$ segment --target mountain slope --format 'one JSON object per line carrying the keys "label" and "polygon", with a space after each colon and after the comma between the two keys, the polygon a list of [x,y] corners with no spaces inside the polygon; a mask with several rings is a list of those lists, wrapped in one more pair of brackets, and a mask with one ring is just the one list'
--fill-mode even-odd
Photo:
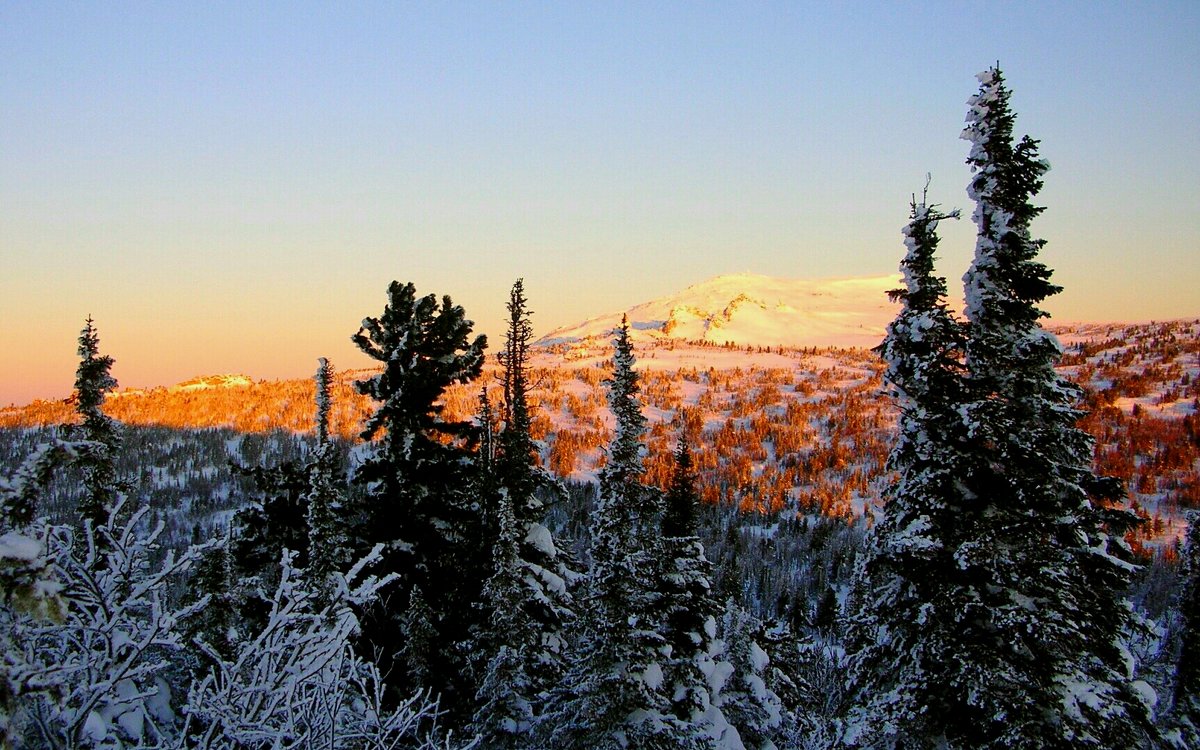
{"label": "mountain slope", "polygon": [[816,280],[785,279],[753,274],[735,274],[716,277],[674,294],[549,333],[537,343],[544,345],[571,344],[593,338],[607,338],[623,314],[628,315],[635,339],[673,339],[745,346],[806,346],[873,347],[881,341],[886,326],[894,317],[897,309],[888,299],[885,292],[900,285],[896,276]]}

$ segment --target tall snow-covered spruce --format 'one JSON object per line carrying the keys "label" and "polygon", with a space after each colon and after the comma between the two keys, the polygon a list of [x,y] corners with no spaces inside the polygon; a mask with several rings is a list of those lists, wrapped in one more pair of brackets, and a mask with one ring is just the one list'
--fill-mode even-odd
{"label": "tall snow-covered spruce", "polygon": [[723,690],[734,676],[734,669],[725,652],[725,643],[716,637],[718,624],[723,612],[712,590],[712,567],[699,536],[697,513],[698,498],[688,440],[682,433],[677,443],[671,480],[665,496],[665,510],[662,523],[662,551],[660,555],[659,608],[666,616],[661,628],[670,651],[666,664],[667,691],[676,719],[691,725],[699,746],[732,750],[742,750],[745,746],[739,733],[722,710]]}
{"label": "tall snow-covered spruce", "polygon": [[901,266],[905,286],[889,294],[903,306],[878,350],[888,366],[884,376],[900,409],[898,438],[888,462],[899,478],[889,490],[884,515],[870,533],[858,568],[855,591],[859,607],[850,627],[855,657],[851,677],[848,742],[873,747],[934,747],[944,738],[955,740],[968,734],[973,720],[968,691],[971,667],[956,639],[963,626],[959,619],[972,595],[955,558],[955,550],[972,525],[964,522],[971,511],[958,486],[963,436],[958,410],[966,389],[960,362],[965,332],[946,305],[946,280],[933,274],[939,221],[959,216],[957,211],[942,213],[925,200],[912,202],[909,224],[903,230],[907,252]]}
{"label": "tall snow-covered spruce", "polygon": [[1001,72],[993,68],[979,75],[980,91],[971,100],[963,138],[971,143],[968,162],[974,173],[967,192],[976,203],[973,219],[977,227],[976,256],[965,277],[967,330],[966,353],[968,400],[963,410],[969,453],[963,477],[967,500],[980,508],[977,531],[955,551],[960,568],[974,581],[966,634],[973,639],[976,680],[971,686],[980,714],[981,740],[994,747],[1145,747],[1153,731],[1143,684],[1134,683],[1133,664],[1124,640],[1130,626],[1130,608],[1126,596],[1132,570],[1123,538],[1133,516],[1104,506],[1121,495],[1122,487],[1092,474],[1092,439],[1078,427],[1080,390],[1055,372],[1061,345],[1038,324],[1046,314],[1037,305],[1061,289],[1049,282],[1051,271],[1036,259],[1045,242],[1032,236],[1030,224],[1044,209],[1033,204],[1049,165],[1039,157],[1037,142],[1026,136],[1014,145],[1014,116]]}
{"label": "tall snow-covered spruce", "polygon": [[1028,136],[1014,145],[1010,95],[997,68],[981,73],[979,93],[971,99],[964,138],[971,143],[969,195],[975,202],[976,259],[965,276],[966,316],[962,379],[957,378],[958,330],[937,300],[943,289],[931,274],[932,236],[922,236],[932,217],[927,208],[916,206],[908,232],[905,305],[882,348],[888,359],[888,378],[903,405],[902,436],[891,461],[901,474],[863,567],[867,584],[857,632],[863,643],[856,673],[858,706],[843,738],[850,744],[870,747],[1071,748],[1145,747],[1154,741],[1145,686],[1135,682],[1132,662],[1123,640],[1131,624],[1126,594],[1131,572],[1122,538],[1131,516],[1105,506],[1121,488],[1091,473],[1091,439],[1077,427],[1079,390],[1054,372],[1060,345],[1038,323],[1046,314],[1036,306],[1059,289],[1049,282],[1050,270],[1035,259],[1045,242],[1032,237],[1029,224],[1043,210],[1032,203],[1048,167]]}
{"label": "tall snow-covered spruce", "polygon": [[522,280],[516,280],[510,293],[504,351],[499,356],[503,379],[502,430],[494,435],[492,407],[485,391],[480,400],[482,486],[491,517],[490,537],[494,539],[492,572],[483,592],[487,619],[477,646],[485,662],[478,677],[477,705],[471,729],[482,738],[484,746],[500,748],[529,746],[534,727],[544,708],[544,697],[561,682],[566,666],[566,626],[573,620],[571,588],[579,575],[544,523],[545,510],[537,493],[555,485],[550,475],[537,464],[537,447],[531,435],[532,416],[529,401],[528,360],[532,329]]}
{"label": "tall snow-covered spruce", "polygon": [[331,392],[334,370],[328,359],[320,358],[315,377],[315,402],[316,444],[308,471],[308,490],[303,499],[306,508],[309,539],[307,569],[312,588],[318,592],[326,591],[329,578],[334,572],[342,570],[348,562],[345,536],[344,499],[335,481],[338,464],[336,451],[329,435],[329,421],[331,406]]}
{"label": "tall snow-covered spruce", "polygon": [[115,500],[119,485],[116,478],[115,455],[121,444],[120,434],[117,423],[101,411],[107,393],[117,387],[117,382],[110,372],[114,361],[110,355],[100,355],[98,333],[89,315],[78,339],[78,353],[80,360],[76,373],[74,399],[80,422],[68,428],[68,439],[92,441],[96,445],[78,461],[83,471],[83,495],[79,507],[82,520],[91,522],[95,528],[107,521],[107,509]]}
{"label": "tall snow-covered spruce", "polygon": [[1183,585],[1179,595],[1179,613],[1181,617],[1181,626],[1179,651],[1175,666],[1170,719],[1185,747],[1194,747],[1200,744],[1200,514],[1194,513],[1190,516],[1186,542],[1183,551],[1182,579]]}
{"label": "tall snow-covered spruce", "polygon": [[667,652],[654,589],[661,497],[642,483],[642,438],[646,424],[637,395],[639,389],[627,319],[616,331],[613,356],[614,374],[608,382],[608,402],[617,424],[600,477],[599,500],[593,522],[591,553],[592,563],[586,582],[586,595],[574,664],[554,696],[543,725],[546,735],[542,745],[566,750],[634,748],[642,749],[698,747],[698,740],[692,727],[674,716],[665,690],[664,669]]}

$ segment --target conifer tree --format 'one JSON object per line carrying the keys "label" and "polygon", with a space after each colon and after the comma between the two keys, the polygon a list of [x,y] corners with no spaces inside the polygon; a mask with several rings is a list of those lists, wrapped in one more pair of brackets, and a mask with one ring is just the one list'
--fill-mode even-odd
{"label": "conifer tree", "polygon": [[520,557],[518,527],[511,505],[502,492],[495,509],[497,521],[494,570],[484,589],[484,603],[489,616],[486,635],[481,645],[491,655],[483,669],[476,696],[477,706],[469,732],[481,738],[483,747],[502,749],[521,747],[529,738],[538,710],[539,688],[532,672],[536,667],[539,634],[526,609],[529,589]]}
{"label": "conifer tree", "polygon": [[1186,543],[1183,549],[1183,564],[1182,568],[1183,586],[1180,593],[1179,610],[1181,617],[1181,626],[1179,654],[1175,667],[1170,721],[1176,726],[1183,747],[1196,747],[1200,742],[1200,514],[1193,513],[1189,521]]}
{"label": "conifer tree", "polygon": [[637,395],[639,390],[627,320],[623,320],[614,341],[613,376],[608,382],[608,402],[617,424],[600,477],[600,494],[593,522],[591,553],[592,565],[587,578],[587,600],[574,664],[553,699],[553,705],[544,723],[547,735],[544,745],[574,750],[621,748],[685,748],[698,746],[694,728],[674,717],[665,689],[663,669],[669,650],[661,633],[663,623],[652,581],[657,564],[655,539],[661,513],[659,496],[642,484],[642,437],[646,424]]}
{"label": "conifer tree", "polygon": [[941,736],[959,737],[970,729],[948,726],[959,720],[976,720],[964,707],[970,663],[959,660],[954,641],[971,582],[963,579],[955,558],[966,512],[958,483],[962,465],[963,432],[957,411],[966,396],[961,361],[965,330],[946,305],[946,281],[933,273],[939,221],[959,216],[957,211],[941,213],[924,198],[911,204],[910,220],[903,232],[907,253],[901,264],[905,286],[889,293],[902,307],[878,350],[887,365],[885,379],[900,409],[898,437],[887,465],[899,478],[889,489],[882,519],[871,529],[855,582],[858,610],[850,629],[856,658],[852,671],[850,733],[855,743],[878,747],[902,746],[933,747]]}
{"label": "conifer tree", "polygon": [[972,144],[968,162],[974,173],[967,192],[976,203],[973,218],[977,227],[976,256],[964,279],[966,290],[968,398],[964,411],[969,457],[963,478],[969,501],[978,507],[976,533],[955,552],[960,567],[973,583],[963,636],[970,639],[976,679],[968,686],[979,713],[979,746],[1104,747],[1145,746],[1152,732],[1145,698],[1134,688],[1125,637],[1130,625],[1128,550],[1122,539],[1134,516],[1101,505],[1120,496],[1120,487],[1096,477],[1091,470],[1093,440],[1077,426],[1081,390],[1054,372],[1062,347],[1038,323],[1046,314],[1037,305],[1061,289],[1049,282],[1051,271],[1036,259],[1045,242],[1034,238],[1029,225],[1044,210],[1032,203],[1049,165],[1039,157],[1037,142],[1026,136],[1014,145],[1010,95],[998,68],[980,74],[980,91],[971,101],[964,138]]}
{"label": "conifer tree", "polygon": [[741,742],[750,750],[774,750],[776,746],[773,739],[783,723],[782,704],[767,682],[770,659],[759,643],[764,634],[762,623],[731,601],[726,604],[722,633],[732,671],[728,683],[724,688],[718,702],[723,714],[738,730]]}
{"label": "conifer tree", "polygon": [[712,591],[712,568],[698,534],[697,512],[698,498],[687,439],[682,433],[677,442],[671,481],[666,493],[662,529],[662,545],[658,608],[666,614],[662,630],[669,652],[666,669],[667,692],[675,718],[691,727],[699,746],[729,749],[743,747],[740,736],[720,708],[721,692],[735,669],[726,659],[724,642],[716,638],[718,622],[722,614]]}
{"label": "conifer tree", "polygon": [[492,423],[493,409],[485,391],[481,396],[480,497],[488,498],[490,537],[495,543],[483,605],[486,620],[474,649],[481,657],[474,727],[481,735],[505,746],[514,746],[527,741],[549,691],[560,684],[567,665],[566,628],[573,618],[572,590],[578,577],[570,555],[559,548],[545,523],[541,494],[561,491],[557,484],[538,463],[537,446],[531,435],[532,414],[529,401],[528,361],[532,330],[522,280],[517,280],[509,294],[505,348],[499,356],[503,386],[499,415],[502,429]]}
{"label": "conifer tree", "polygon": [[304,498],[307,514],[309,556],[306,571],[314,591],[320,594],[326,590],[326,584],[332,574],[345,568],[348,562],[343,513],[344,500],[333,479],[337,469],[337,454],[329,436],[329,414],[331,406],[330,390],[334,372],[332,366],[327,359],[321,357],[315,377],[316,411],[316,444],[308,471],[308,490]]}
{"label": "conifer tree", "polygon": [[853,710],[843,738],[849,745],[874,747],[1071,748],[1145,746],[1156,741],[1147,701],[1135,684],[1124,638],[1130,627],[1128,550],[1121,539],[1133,516],[1104,505],[1120,497],[1120,485],[1091,473],[1091,439],[1077,427],[1079,391],[1053,370],[1062,349],[1038,324],[1045,314],[1037,305],[1057,291],[1048,268],[1036,259],[1045,242],[1034,238],[1029,225],[1043,210],[1032,203],[1048,165],[1038,157],[1038,143],[1027,137],[1013,144],[1014,116],[1001,72],[994,68],[980,75],[980,92],[972,98],[963,137],[973,144],[968,159],[974,174],[967,193],[975,201],[976,255],[966,276],[965,338],[938,301],[945,288],[930,272],[937,214],[915,205],[904,267],[908,287],[897,296],[906,304],[882,348],[902,410],[901,436],[891,459],[900,476],[861,568]]}
{"label": "conifer tree", "polygon": [[229,548],[233,585],[232,599],[238,604],[238,627],[243,632],[252,632],[262,628],[270,608],[271,596],[277,585],[278,561],[284,550],[294,551],[297,560],[308,563],[309,538],[305,496],[309,488],[309,466],[293,461],[286,461],[274,466],[243,466],[230,461],[233,473],[251,478],[257,496],[236,512],[231,523]]}
{"label": "conifer tree", "polygon": [[[365,490],[362,506],[351,509],[350,545],[364,549],[377,543],[385,544],[383,569],[400,574],[399,590],[391,594],[392,607],[378,606],[370,614],[364,628],[372,647],[388,657],[401,652],[413,662],[381,665],[384,674],[409,677],[410,683],[395,686],[405,694],[424,687],[443,694],[443,708],[463,711],[471,696],[456,645],[465,642],[476,620],[481,589],[487,576],[485,551],[481,546],[483,504],[474,496],[471,459],[474,428],[470,423],[445,420],[441,395],[450,384],[471,382],[481,374],[486,337],[470,338],[473,324],[449,297],[417,296],[414,285],[391,282],[383,315],[366,318],[352,339],[359,348],[382,365],[382,372],[355,383],[356,389],[379,404],[362,431],[363,440],[372,440],[370,451],[352,479]],[[431,651],[444,660],[437,670],[425,670],[411,642],[413,634],[404,632],[402,620],[433,630]],[[422,611],[395,611],[397,604],[408,603],[418,587]]]}
{"label": "conifer tree", "polygon": [[79,507],[81,520],[89,521],[97,528],[107,520],[107,507],[111,506],[119,489],[115,464],[115,454],[122,443],[117,423],[101,411],[107,393],[117,387],[117,381],[110,373],[115,360],[110,356],[100,354],[98,333],[89,315],[78,339],[78,354],[81,359],[76,372],[75,389],[75,406],[81,422],[68,429],[70,439],[92,441],[97,446],[78,462],[83,471],[83,493]]}
{"label": "conifer tree", "polygon": [[200,610],[190,623],[193,639],[198,638],[222,658],[230,658],[235,650],[236,635],[234,631],[238,624],[233,614],[236,606],[235,591],[232,581],[232,567],[227,538],[212,543],[200,556],[190,583],[190,597],[196,601],[207,599],[208,604]]}
{"label": "conifer tree", "polygon": [[533,331],[522,279],[517,279],[512,288],[506,308],[508,313],[504,350],[499,356],[503,377],[503,419],[505,426],[500,436],[500,460],[499,471],[502,483],[514,504],[514,514],[519,522],[542,521],[542,506],[535,490],[549,483],[549,478],[536,464],[537,449],[531,434],[532,419],[528,398],[529,383],[528,360]]}

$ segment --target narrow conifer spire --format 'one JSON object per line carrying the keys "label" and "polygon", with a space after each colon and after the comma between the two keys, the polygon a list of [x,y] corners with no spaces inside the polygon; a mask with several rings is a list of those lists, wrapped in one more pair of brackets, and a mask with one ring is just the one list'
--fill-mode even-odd
{"label": "narrow conifer spire", "polygon": [[1132,568],[1122,536],[1134,517],[1097,504],[1111,498],[1111,485],[1091,473],[1092,439],[1077,426],[1081,391],[1053,369],[1062,353],[1058,341],[1038,324],[1047,315],[1038,305],[1061,289],[1050,282],[1051,270],[1037,259],[1046,242],[1032,236],[1031,223],[1044,209],[1033,204],[1049,165],[1038,154],[1038,142],[1026,136],[1014,143],[1014,116],[1002,74],[995,67],[979,75],[980,91],[971,99],[964,138],[972,144],[968,161],[974,173],[967,192],[975,201],[976,253],[965,277],[967,398],[962,408],[968,455],[960,475],[975,530],[958,544],[954,559],[973,584],[960,641],[970,648],[963,657],[976,675],[964,685],[983,721],[963,742],[976,747],[1139,747],[1155,741],[1147,703],[1133,682],[1124,638],[1130,627],[1130,608],[1125,596]]}
{"label": "narrow conifer spire", "polygon": [[591,567],[587,579],[587,602],[578,636],[579,653],[563,684],[556,690],[546,722],[542,746],[575,748],[594,747],[696,748],[695,728],[674,717],[664,675],[668,650],[662,633],[665,618],[653,579],[659,568],[660,500],[642,482],[642,439],[646,422],[637,396],[639,389],[627,319],[615,331],[612,377],[607,381],[609,405],[616,422],[605,465],[600,474],[600,491],[592,526]]}
{"label": "narrow conifer spire", "polygon": [[697,499],[691,452],[684,434],[680,434],[674,456],[674,464],[671,481],[665,497],[665,512],[663,524],[663,536],[669,538],[689,537],[695,536],[697,527],[696,510]]}
{"label": "narrow conifer spire", "polygon": [[902,229],[906,253],[900,265],[905,286],[888,293],[902,307],[878,350],[886,365],[884,379],[900,411],[898,437],[887,466],[898,474],[878,523],[872,528],[855,577],[856,610],[850,628],[854,659],[849,688],[851,707],[847,744],[868,747],[935,747],[937,737],[959,735],[953,724],[974,722],[977,718],[963,700],[963,670],[968,669],[954,640],[966,587],[953,556],[964,510],[956,478],[961,466],[961,421],[957,411],[965,396],[961,358],[965,331],[946,305],[946,281],[934,273],[939,221],[958,217],[958,210],[943,212],[928,204],[927,188],[920,201],[912,199],[908,224]]}
{"label": "narrow conifer spire", "polygon": [[330,575],[339,571],[349,562],[344,514],[344,496],[336,484],[337,454],[329,436],[329,422],[331,407],[331,389],[335,370],[327,358],[320,358],[315,376],[315,417],[317,442],[308,469],[308,487],[305,496],[309,542],[307,573],[314,589],[320,595],[326,595]]}
{"label": "narrow conifer spire", "polygon": [[84,472],[83,482],[84,492],[79,507],[82,520],[90,520],[94,528],[99,528],[105,523],[118,491],[115,455],[121,444],[121,437],[117,423],[101,411],[107,394],[119,385],[110,372],[115,360],[110,356],[100,354],[99,336],[90,314],[80,334],[77,351],[80,358],[75,381],[75,407],[81,421],[67,430],[71,439],[89,441],[93,444],[78,461]]}

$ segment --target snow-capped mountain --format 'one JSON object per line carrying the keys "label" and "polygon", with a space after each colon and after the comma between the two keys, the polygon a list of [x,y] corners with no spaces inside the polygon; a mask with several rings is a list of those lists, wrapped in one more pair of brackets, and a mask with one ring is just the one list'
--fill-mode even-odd
{"label": "snow-capped mountain", "polygon": [[253,380],[248,376],[241,374],[219,374],[194,378],[170,387],[168,390],[172,392],[179,392],[205,390],[216,388],[226,388],[245,387],[253,384]]}
{"label": "snow-capped mountain", "polygon": [[808,346],[871,347],[881,342],[887,324],[895,317],[897,309],[885,293],[901,284],[896,275],[820,280],[787,279],[753,274],[736,274],[719,276],[687,288],[678,293],[553,331],[537,342],[544,345],[569,344],[592,338],[607,338],[625,314],[637,340],[673,339],[745,346]]}

